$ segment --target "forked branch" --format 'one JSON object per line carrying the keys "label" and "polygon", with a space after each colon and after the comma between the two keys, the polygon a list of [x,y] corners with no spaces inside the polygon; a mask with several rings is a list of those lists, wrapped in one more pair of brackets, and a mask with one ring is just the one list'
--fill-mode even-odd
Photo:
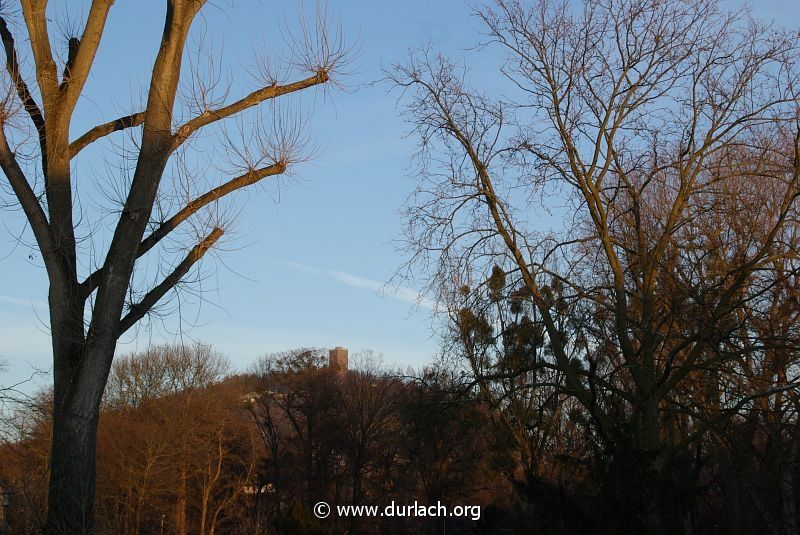
{"label": "forked branch", "polygon": [[[143,256],[165,237],[187,219],[205,206],[237,190],[254,184],[266,177],[281,174],[286,171],[286,162],[278,162],[272,165],[245,173],[207,192],[191,201],[187,205],[165,221],[154,231],[141,242],[137,251],[137,258]],[[91,274],[80,286],[80,297],[85,300],[98,286],[102,278],[103,268],[100,268]]]}
{"label": "forked branch", "polygon": [[199,261],[205,254],[219,239],[224,233],[221,228],[215,227],[212,232],[194,247],[190,251],[185,258],[164,280],[145,295],[139,303],[131,305],[128,313],[120,321],[117,337],[121,336],[137,322],[144,317],[161,298],[181,281],[195,263]]}

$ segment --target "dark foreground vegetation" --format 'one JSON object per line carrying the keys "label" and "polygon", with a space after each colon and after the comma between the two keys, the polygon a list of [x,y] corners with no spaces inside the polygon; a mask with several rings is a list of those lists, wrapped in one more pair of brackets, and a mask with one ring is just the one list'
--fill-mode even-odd
{"label": "dark foreground vegetation", "polygon": [[[549,534],[642,532],[659,509],[648,509],[648,503],[671,511],[678,503],[689,512],[689,532],[715,534],[790,533],[799,506],[794,484],[800,476],[795,395],[778,394],[720,425],[670,468],[668,488],[663,473],[644,474],[650,459],[620,459],[592,434],[586,412],[562,395],[539,395],[517,379],[506,383],[508,399],[498,406],[487,401],[480,385],[456,370],[438,366],[415,376],[387,372],[369,352],[358,356],[348,372],[328,366],[326,351],[302,349],[265,357],[247,374],[231,375],[227,360],[204,345],[189,347],[161,346],[116,360],[108,386],[98,434],[96,530],[103,534],[165,533],[534,533]],[[43,394],[4,423],[16,438],[0,446],[0,479],[14,490],[9,516],[11,534],[40,533],[45,519],[52,395]],[[481,506],[480,518],[340,518],[335,513],[323,521],[314,517],[312,506],[322,500],[335,505],[437,504]],[[637,497],[632,490],[641,477],[649,478]],[[650,532],[672,532],[658,527]]]}

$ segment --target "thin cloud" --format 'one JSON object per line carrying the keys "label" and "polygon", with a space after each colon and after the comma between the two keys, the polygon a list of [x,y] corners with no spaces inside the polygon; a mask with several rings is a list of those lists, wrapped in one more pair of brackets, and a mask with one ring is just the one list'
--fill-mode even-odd
{"label": "thin cloud", "polygon": [[324,274],[342,283],[354,287],[367,289],[376,292],[380,292],[383,288],[384,285],[378,281],[353,275],[346,272],[338,271],[326,271]]}
{"label": "thin cloud", "polygon": [[284,261],[283,264],[294,269],[319,276],[321,276],[324,274],[321,270],[295,262],[291,261]]}
{"label": "thin cloud", "polygon": [[356,288],[365,289],[386,297],[400,301],[417,305],[432,310],[436,310],[436,303],[432,300],[422,295],[417,291],[410,288],[400,287],[394,287],[376,280],[355,275],[344,271],[328,270],[322,270],[292,261],[287,261],[283,263],[289,267],[303,272],[333,279],[343,284]]}
{"label": "thin cloud", "polygon": [[36,300],[18,298],[4,295],[0,295],[0,303],[4,303],[8,304],[24,306],[32,306],[36,308],[47,308],[47,304],[44,302]]}

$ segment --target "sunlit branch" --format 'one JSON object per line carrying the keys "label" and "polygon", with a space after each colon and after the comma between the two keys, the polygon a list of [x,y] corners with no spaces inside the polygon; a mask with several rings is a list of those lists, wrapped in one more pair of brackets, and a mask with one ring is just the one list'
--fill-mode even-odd
{"label": "sunlit branch", "polygon": [[253,92],[236,102],[215,110],[207,110],[178,128],[175,134],[173,144],[173,150],[180,146],[197,130],[212,123],[226,118],[257,105],[267,100],[327,82],[329,78],[327,71],[321,70],[315,75],[287,85],[275,85],[262,88]]}
{"label": "sunlit branch", "polygon": [[145,112],[140,112],[122,117],[94,127],[82,135],[70,144],[70,158],[74,157],[87,146],[101,138],[121,130],[141,125],[144,122]]}

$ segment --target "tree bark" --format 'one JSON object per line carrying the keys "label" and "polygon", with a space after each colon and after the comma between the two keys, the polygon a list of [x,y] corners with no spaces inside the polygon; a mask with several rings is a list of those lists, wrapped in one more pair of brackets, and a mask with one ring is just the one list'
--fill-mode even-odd
{"label": "tree bark", "polygon": [[[94,528],[92,512],[94,504],[95,484],[95,459],[98,417],[103,389],[101,381],[87,381],[85,375],[74,373],[70,378],[63,369],[55,374],[53,425],[53,434],[50,465],[50,477],[45,534],[67,534],[92,533]],[[82,354],[82,360],[103,359],[110,362],[111,356],[88,351]],[[68,359],[56,359],[56,363]],[[71,361],[75,355],[69,355]]]}
{"label": "tree bark", "polygon": [[54,534],[89,533],[93,530],[92,513],[94,498],[96,431],[97,413],[82,413],[69,408],[60,418],[54,419],[48,510],[46,533]]}
{"label": "tree bark", "polygon": [[800,457],[800,444],[796,438],[792,436],[792,442],[786,454],[788,458],[784,463],[784,467],[781,477],[781,494],[783,523],[783,535],[798,533],[798,529],[796,505],[796,492],[795,469],[797,462]]}

